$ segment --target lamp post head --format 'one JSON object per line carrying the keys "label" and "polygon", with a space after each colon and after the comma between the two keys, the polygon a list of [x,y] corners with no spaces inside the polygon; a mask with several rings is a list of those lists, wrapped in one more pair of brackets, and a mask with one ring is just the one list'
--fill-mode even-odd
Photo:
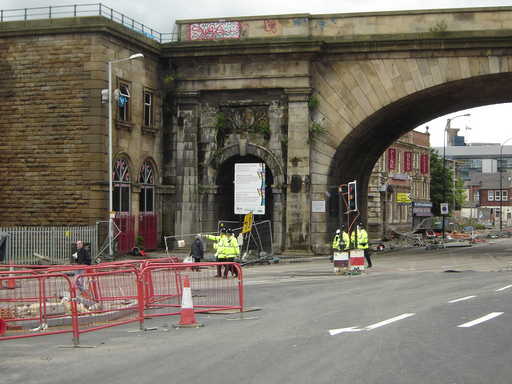
{"label": "lamp post head", "polygon": [[137,53],[132,55],[128,58],[131,60],[139,58],[143,58],[145,56],[141,53]]}

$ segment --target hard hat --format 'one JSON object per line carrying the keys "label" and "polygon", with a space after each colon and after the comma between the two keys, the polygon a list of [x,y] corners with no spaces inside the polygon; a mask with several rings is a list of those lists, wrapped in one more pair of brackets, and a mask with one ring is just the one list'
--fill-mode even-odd
{"label": "hard hat", "polygon": [[342,230],[338,229],[336,230],[336,234],[338,234],[342,232],[340,231]]}

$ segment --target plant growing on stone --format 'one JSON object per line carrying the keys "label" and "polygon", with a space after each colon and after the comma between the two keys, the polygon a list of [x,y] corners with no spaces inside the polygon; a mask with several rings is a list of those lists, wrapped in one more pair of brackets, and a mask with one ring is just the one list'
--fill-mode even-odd
{"label": "plant growing on stone", "polygon": [[222,112],[218,112],[216,117],[216,121],[215,126],[217,134],[216,135],[217,148],[222,148],[224,144],[226,133],[227,135],[227,120],[225,114]]}
{"label": "plant growing on stone", "polygon": [[325,127],[317,121],[316,122],[313,118],[320,104],[318,98],[313,94],[309,99],[308,104],[310,120],[309,125],[309,136],[308,141],[310,141],[316,137],[316,136],[325,134],[327,131]]}

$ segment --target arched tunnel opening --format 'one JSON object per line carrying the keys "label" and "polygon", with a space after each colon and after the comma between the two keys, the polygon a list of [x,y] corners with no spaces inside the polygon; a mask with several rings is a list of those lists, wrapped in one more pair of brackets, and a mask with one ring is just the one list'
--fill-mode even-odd
{"label": "arched tunnel opening", "polygon": [[329,191],[328,233],[333,233],[340,223],[341,211],[339,207],[340,198],[337,186],[357,179],[358,185],[358,205],[363,223],[367,223],[368,203],[367,197],[370,176],[374,165],[387,148],[403,135],[421,125],[438,117],[466,109],[488,105],[512,102],[509,86],[512,79],[512,73],[501,73],[470,78],[449,82],[412,94],[386,106],[364,120],[348,135],[338,147],[331,162],[328,178]]}
{"label": "arched tunnel opening", "polygon": [[[219,188],[219,197],[217,201],[217,217],[221,220],[243,222],[244,215],[235,214],[234,206],[235,194],[235,164],[240,163],[264,163],[263,160],[256,156],[249,154],[245,156],[236,155],[223,162],[219,169],[216,183]],[[265,166],[265,214],[255,215],[255,221],[261,221],[268,220],[272,223],[273,211],[273,201],[272,186],[274,182],[272,172],[266,163]]]}

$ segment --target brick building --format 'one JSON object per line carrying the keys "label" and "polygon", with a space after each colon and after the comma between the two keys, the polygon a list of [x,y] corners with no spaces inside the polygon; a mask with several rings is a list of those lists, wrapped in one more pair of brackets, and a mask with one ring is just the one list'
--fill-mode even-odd
{"label": "brick building", "polygon": [[[427,218],[431,216],[430,188],[429,139],[429,134],[416,131],[411,131],[404,135],[391,146],[386,151],[377,162],[372,173],[369,197],[369,204],[373,208],[368,219],[370,229],[377,237],[387,237],[390,231],[407,232]],[[406,201],[408,196],[410,202]]]}
{"label": "brick building", "polygon": [[[466,204],[462,209],[461,216],[467,218],[478,220],[480,223],[489,225],[498,226],[500,222],[500,215],[503,227],[512,225],[512,172],[508,171],[502,174],[496,173],[485,174],[481,173],[473,173],[468,181],[464,182],[467,191]],[[503,215],[500,214],[503,210]]]}
{"label": "brick building", "polygon": [[101,90],[108,87],[107,61],[128,57],[137,52],[144,53],[144,60],[136,60],[114,64],[112,73],[113,87],[120,90],[125,104],[116,104],[113,112],[114,206],[118,222],[128,234],[141,233],[152,246],[156,240],[155,223],[160,223],[162,216],[162,195],[170,189],[162,187],[162,142],[163,138],[159,70],[158,44],[154,41],[104,18],[103,17],[9,22],[0,23],[0,131],[2,135],[0,142],[0,226],[27,225],[91,225],[108,218],[108,129],[108,104],[102,104]]}
{"label": "brick building", "polygon": [[[220,44],[180,41],[167,44],[157,32],[142,28],[135,21],[124,16],[120,19],[108,8],[106,18],[99,4],[99,16],[17,21],[0,21],[0,151],[0,226],[94,224],[108,219],[109,162],[113,165],[114,211],[128,248],[138,233],[153,246],[164,235],[216,231],[218,219],[241,220],[233,211],[234,165],[240,163],[265,163],[264,191],[265,213],[261,218],[271,223],[271,237],[275,251],[290,248],[318,251],[329,249],[330,236],[340,220],[338,186],[352,175],[338,174],[337,139],[331,134],[311,131],[313,120],[319,126],[322,121],[319,107],[311,106],[312,96],[319,85],[311,81],[311,53],[303,54],[301,39],[298,52],[291,52],[287,46],[280,46],[267,57],[256,46],[250,55],[230,48],[219,53]],[[412,216],[419,216],[424,208],[397,204],[397,194],[411,194],[414,202],[428,204],[428,138],[412,131],[386,152],[377,163],[368,191],[368,204],[360,204],[363,217],[368,217],[369,230],[378,236],[390,228],[411,227]],[[119,62],[113,65],[112,76],[117,98],[114,105],[113,158],[108,157],[108,106],[102,102],[102,91],[108,87],[107,62],[127,58],[141,52],[145,59]],[[362,191],[376,155],[357,172]],[[249,20],[247,26],[261,33],[266,25],[262,20]],[[180,24],[183,36],[188,23]],[[200,59],[195,49],[203,48]]]}

